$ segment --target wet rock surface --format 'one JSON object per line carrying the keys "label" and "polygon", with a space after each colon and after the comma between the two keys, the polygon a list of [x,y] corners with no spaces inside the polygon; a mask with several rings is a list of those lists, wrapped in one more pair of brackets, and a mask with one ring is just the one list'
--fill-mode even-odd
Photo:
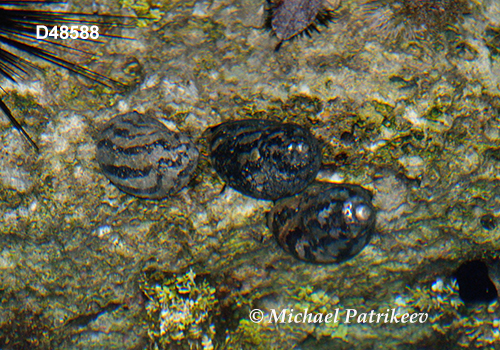
{"label": "wet rock surface", "polygon": [[[178,277],[188,281],[190,268],[212,287],[216,300],[210,319],[216,330],[211,343],[240,350],[242,341],[273,347],[374,348],[496,347],[498,306],[479,305],[474,313],[464,314],[456,282],[448,278],[463,261],[486,257],[496,258],[500,249],[500,229],[485,230],[480,218],[488,212],[498,217],[500,164],[494,154],[500,147],[498,29],[500,14],[493,1],[478,5],[457,27],[457,31],[411,42],[374,36],[356,1],[343,2],[342,7],[349,14],[311,37],[291,42],[274,53],[275,42],[259,26],[264,21],[263,4],[255,1],[169,1],[121,9],[117,2],[94,2],[100,11],[112,9],[128,14],[151,13],[157,20],[123,33],[138,40],[114,40],[108,45],[85,42],[85,49],[96,50],[96,59],[85,63],[114,76],[132,76],[137,85],[120,95],[53,67],[19,85],[1,84],[7,94],[4,99],[39,145],[41,152],[36,157],[4,118],[0,120],[1,163],[0,220],[1,237],[0,274],[3,295],[0,311],[2,345],[10,334],[21,335],[9,344],[30,338],[10,330],[28,330],[50,349],[106,348],[133,349],[152,343],[144,326],[147,301],[139,286],[144,273],[157,270],[168,274],[166,280],[148,279],[153,291]],[[235,119],[268,118],[299,124],[324,141],[323,161],[328,167],[324,181],[358,184],[374,193],[373,203],[377,211],[376,234],[360,253],[339,265],[309,265],[283,252],[264,223],[272,202],[250,198],[224,186],[206,158],[200,158],[200,174],[176,195],[156,203],[122,193],[101,173],[96,157],[95,139],[99,126],[115,115],[135,111],[142,114],[150,110],[161,110],[165,125],[199,138],[207,127]],[[405,312],[430,312],[425,324],[285,324],[281,326],[251,323],[247,316],[250,309],[307,309],[312,312],[353,309],[382,312],[392,307]],[[92,10],[93,1],[82,1],[77,7]],[[489,270],[493,284],[500,280],[498,270]]]}

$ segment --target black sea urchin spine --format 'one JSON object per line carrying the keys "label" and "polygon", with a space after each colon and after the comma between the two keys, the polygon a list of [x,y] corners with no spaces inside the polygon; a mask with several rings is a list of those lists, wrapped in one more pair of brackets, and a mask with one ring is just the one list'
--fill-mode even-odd
{"label": "black sea urchin spine", "polygon": [[[60,25],[68,25],[72,23],[97,24],[101,27],[109,27],[117,24],[121,26],[130,26],[123,21],[129,20],[129,17],[83,13],[59,12],[50,11],[47,6],[55,1],[33,1],[19,0],[17,1],[0,1],[0,75],[9,80],[16,82],[25,78],[34,70],[39,69],[32,59],[37,58],[66,69],[72,72],[109,87],[116,88],[123,87],[120,83],[110,78],[62,57],[62,55],[71,52],[77,52],[83,54],[91,54],[84,51],[73,48],[56,41],[43,39],[37,39],[36,34],[37,25],[53,26]],[[13,125],[28,141],[38,152],[38,147],[14,116],[8,106],[0,98],[0,108],[8,118]]]}

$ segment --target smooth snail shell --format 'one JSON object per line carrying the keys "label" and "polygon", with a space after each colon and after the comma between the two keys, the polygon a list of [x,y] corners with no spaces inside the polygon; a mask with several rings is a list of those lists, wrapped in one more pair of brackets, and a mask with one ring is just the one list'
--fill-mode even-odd
{"label": "smooth snail shell", "polygon": [[293,255],[298,259],[314,263],[331,263],[340,262],[351,258],[361,251],[368,243],[374,231],[375,219],[375,210],[371,203],[373,195],[367,190],[357,185],[321,183],[319,182],[312,185],[299,195],[278,201],[268,216],[268,226],[282,248]]}
{"label": "smooth snail shell", "polygon": [[108,179],[121,190],[127,193],[141,198],[160,199],[179,191],[185,186],[192,177],[197,166],[199,155],[198,149],[185,134],[173,132],[155,118],[134,112],[113,117],[103,128],[97,137],[97,159],[103,172]]}
{"label": "smooth snail shell", "polygon": [[320,146],[316,138],[306,129],[296,124],[253,119],[226,122],[209,128],[206,132],[208,138],[211,163],[219,175],[229,186],[246,195],[259,199],[275,200],[298,193],[314,180],[320,168],[322,157]]}

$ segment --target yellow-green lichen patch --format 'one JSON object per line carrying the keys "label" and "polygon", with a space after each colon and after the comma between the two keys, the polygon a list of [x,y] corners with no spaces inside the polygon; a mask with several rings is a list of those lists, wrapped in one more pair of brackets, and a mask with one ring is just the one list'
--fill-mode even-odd
{"label": "yellow-green lichen patch", "polygon": [[214,349],[213,340],[215,336],[215,327],[213,323],[218,314],[218,302],[215,297],[215,289],[205,280],[197,277],[194,271],[190,270],[182,275],[175,275],[170,278],[165,277],[163,281],[154,281],[142,280],[141,289],[148,299],[146,306],[146,310],[148,317],[148,334],[153,344],[156,349],[201,349],[205,350]]}
{"label": "yellow-green lichen patch", "polygon": [[429,314],[429,324],[434,331],[442,335],[447,335],[447,344],[452,344],[458,348],[478,348],[492,346],[500,339],[499,319],[495,316],[498,308],[498,302],[496,301],[488,305],[465,306],[458,296],[458,287],[455,280],[437,278],[433,283],[422,285],[407,287],[404,293],[396,297],[401,307],[410,312],[425,312]]}
{"label": "yellow-green lichen patch", "polygon": [[[326,338],[344,338],[346,334],[346,327],[339,322],[335,322],[333,316],[337,308],[342,308],[337,297],[320,289],[315,290],[310,286],[283,290],[281,295],[274,294],[258,296],[249,295],[251,301],[241,308],[244,313],[244,318],[240,320],[237,328],[227,336],[226,345],[228,349],[237,349],[239,345],[246,349],[251,347],[259,349],[279,349],[285,347],[290,347],[297,342],[302,342],[310,336],[317,339]],[[304,313],[306,309],[311,320],[317,322],[288,322],[290,316],[300,312]],[[263,317],[262,322],[251,322],[248,317],[250,310],[256,308],[261,310]],[[324,322],[324,318],[328,313],[332,313],[331,322]]]}
{"label": "yellow-green lichen patch", "polygon": [[138,27],[144,27],[151,23],[151,21],[145,20],[144,17],[147,17],[148,19],[159,20],[163,12],[159,9],[153,7],[150,1],[138,0],[119,0],[120,5],[124,8],[131,9],[142,19],[138,21]]}

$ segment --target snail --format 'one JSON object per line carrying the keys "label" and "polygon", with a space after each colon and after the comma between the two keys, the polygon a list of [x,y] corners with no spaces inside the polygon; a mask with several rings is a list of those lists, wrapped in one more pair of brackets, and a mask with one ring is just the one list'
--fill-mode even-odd
{"label": "snail", "polygon": [[207,129],[206,134],[208,139],[211,162],[219,176],[231,187],[245,195],[259,199],[274,200],[293,195],[301,191],[314,180],[321,166],[322,155],[318,140],[306,129],[296,124],[254,119],[241,120],[225,122]]}
{"label": "snail", "polygon": [[300,260],[321,264],[340,262],[351,258],[361,251],[368,243],[374,231],[375,219],[375,210],[371,202],[373,197],[369,191],[358,185],[344,184],[335,184],[316,182],[299,195],[279,200],[268,215],[268,226],[282,248]]}
{"label": "snail", "polygon": [[122,191],[141,198],[160,199],[180,191],[189,181],[193,176],[198,162],[199,152],[196,146],[185,134],[173,132],[155,118],[135,112],[114,116],[104,127],[97,137],[97,159],[105,176]]}

